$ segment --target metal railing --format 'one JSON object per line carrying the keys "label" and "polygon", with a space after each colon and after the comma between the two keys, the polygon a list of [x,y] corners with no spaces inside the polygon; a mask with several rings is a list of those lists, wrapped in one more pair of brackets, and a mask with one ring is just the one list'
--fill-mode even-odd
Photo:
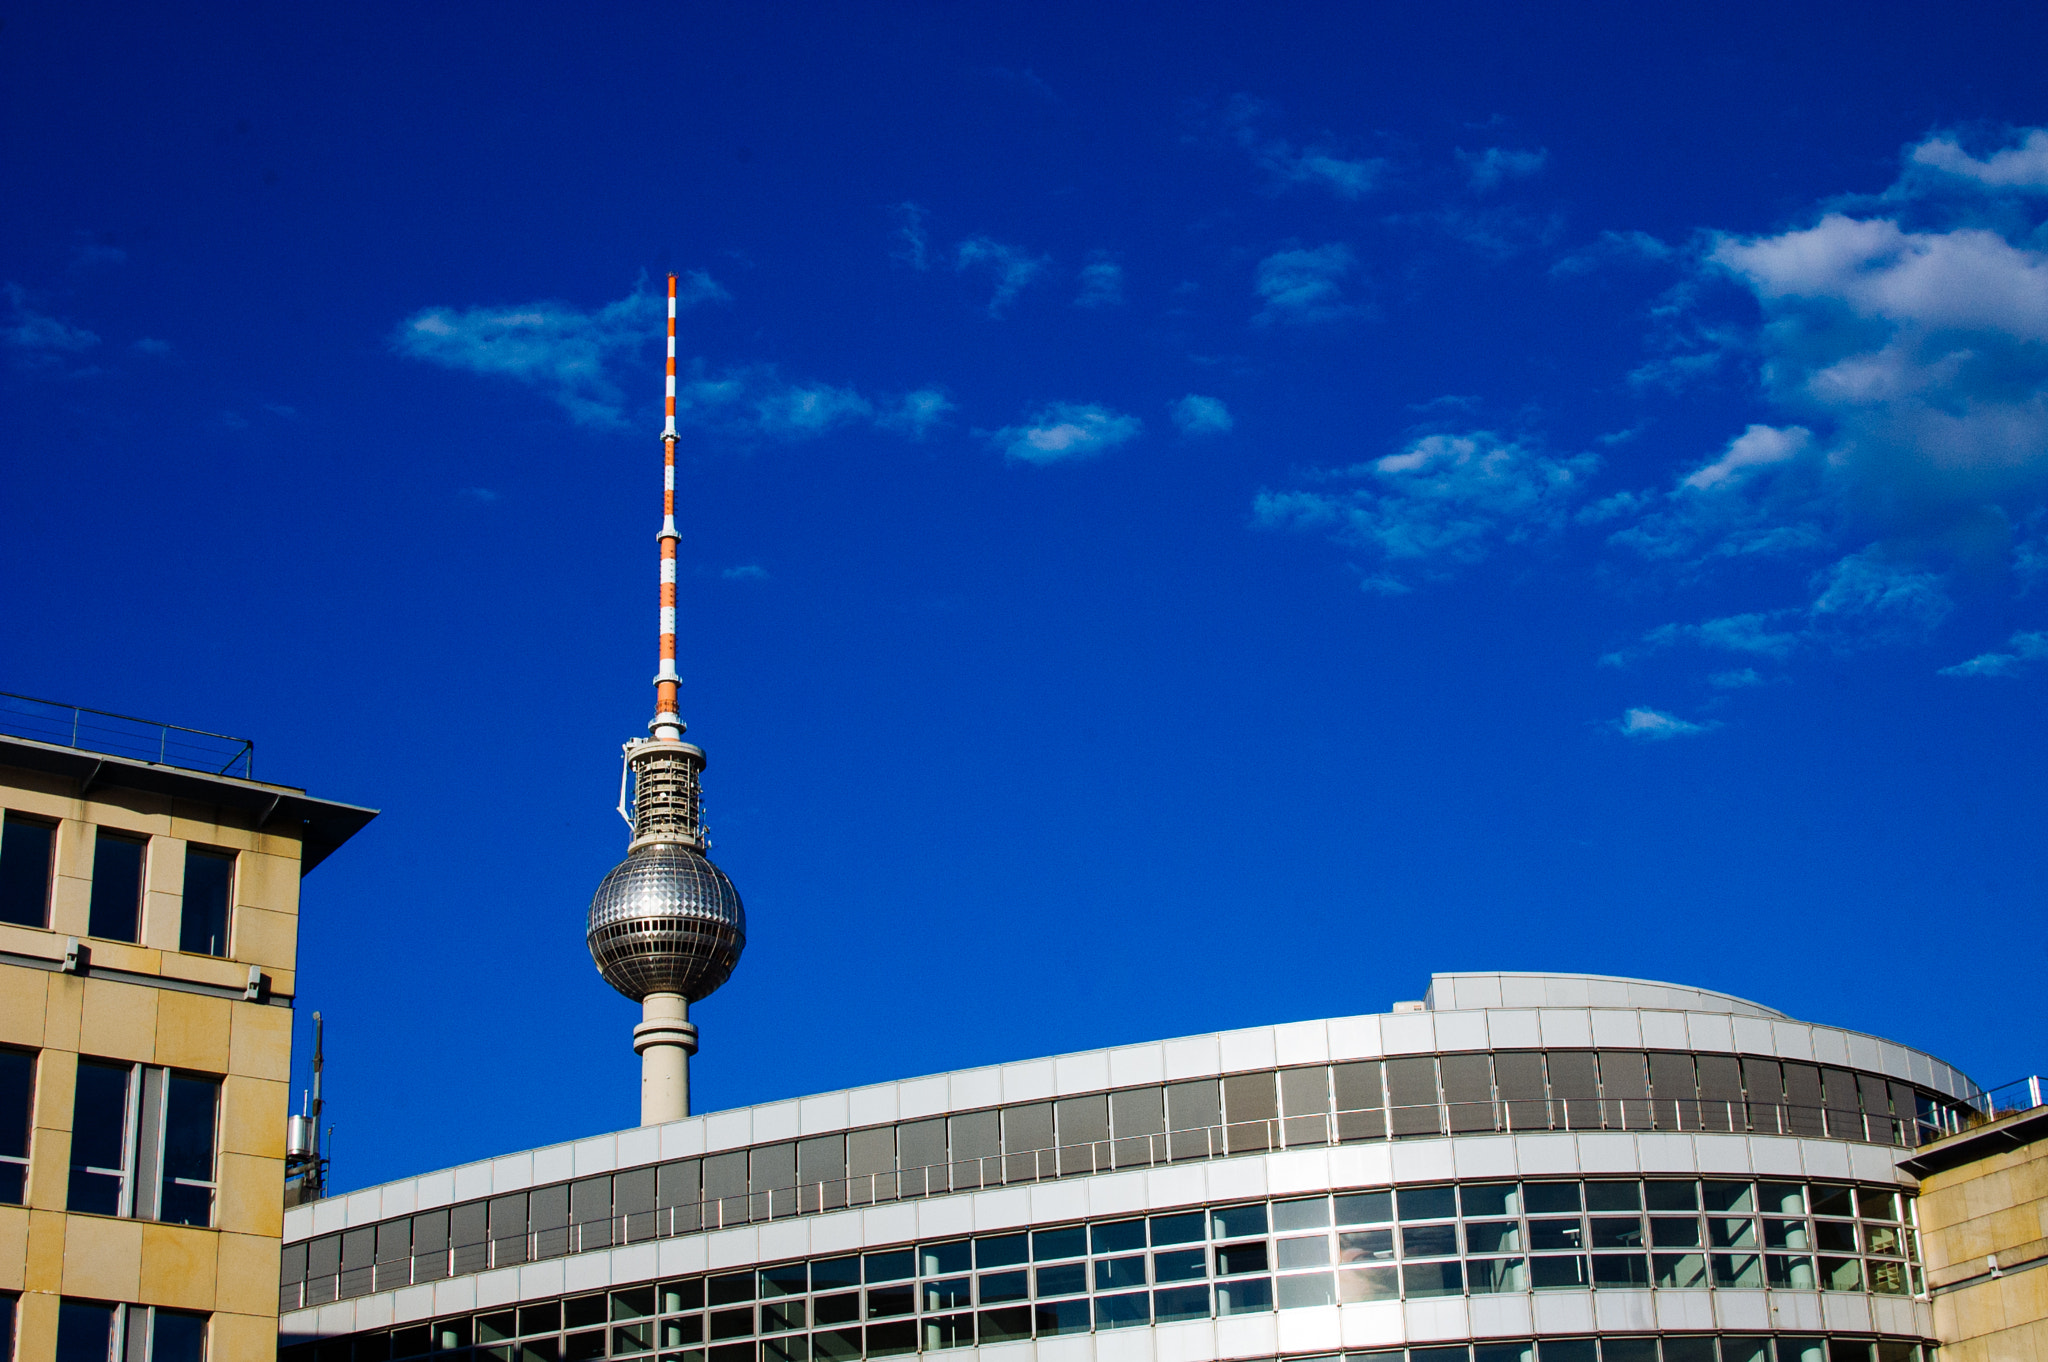
{"label": "metal railing", "polygon": [[233,774],[253,780],[253,740],[244,739],[9,693],[0,693],[0,733],[110,755],[219,775]]}
{"label": "metal railing", "polygon": [[280,1309],[285,1310],[590,1251],[798,1216],[965,1191],[1246,1154],[1436,1135],[1615,1129],[1781,1134],[1903,1146],[1946,1134],[1922,1123],[1837,1109],[1754,1102],[1624,1098],[1550,1099],[1455,1103],[1274,1118],[996,1155],[730,1195],[544,1227],[528,1227],[465,1244],[382,1246],[383,1260],[348,1262],[310,1274],[306,1281],[280,1284]]}
{"label": "metal railing", "polygon": [[1994,1121],[2048,1104],[2048,1079],[2040,1075],[2031,1075],[1982,1092],[1971,1104],[1984,1114],[1986,1121]]}

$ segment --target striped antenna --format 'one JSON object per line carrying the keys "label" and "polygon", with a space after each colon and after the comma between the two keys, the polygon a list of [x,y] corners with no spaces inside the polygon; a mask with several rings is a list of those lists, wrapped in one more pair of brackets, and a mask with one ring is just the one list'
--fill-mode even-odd
{"label": "striped antenna", "polygon": [[674,514],[676,430],[676,339],[677,275],[669,274],[667,292],[667,337],[664,444],[664,516],[660,537],[660,669],[656,678],[657,712],[649,727],[657,741],[679,741],[685,728],[679,716],[677,695],[679,678],[675,668],[676,648],[676,551],[679,538]]}

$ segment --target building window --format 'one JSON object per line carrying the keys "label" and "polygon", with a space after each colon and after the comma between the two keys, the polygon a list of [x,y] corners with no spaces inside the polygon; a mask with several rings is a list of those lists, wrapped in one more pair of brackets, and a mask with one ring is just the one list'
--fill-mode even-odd
{"label": "building window", "polygon": [[230,903],[235,858],[232,852],[192,847],[187,849],[179,950],[186,953],[225,957],[229,952]]}
{"label": "building window", "polygon": [[136,1305],[126,1306],[65,1298],[60,1305],[56,1362],[205,1362],[209,1319],[208,1315]]}
{"label": "building window", "polygon": [[0,1048],[0,1203],[24,1204],[32,1121],[36,1059],[34,1053]]}
{"label": "building window", "polygon": [[105,1303],[67,1299],[61,1300],[55,1362],[114,1362],[117,1306]]}
{"label": "building window", "polygon": [[[80,1060],[76,1077],[67,1210],[117,1216],[129,1212],[128,1183],[128,1157],[132,1144],[131,1094],[133,1066]],[[65,1351],[60,1327],[59,1362],[84,1362]],[[67,1302],[65,1319],[70,1319],[71,1303]],[[80,1310],[99,1308],[80,1305]]]}
{"label": "building window", "polygon": [[210,1226],[217,1192],[216,1158],[220,1099],[220,1080],[156,1067],[81,1060],[78,1067],[72,1139],[72,1162],[67,1209],[98,1214],[139,1217],[186,1225]]}
{"label": "building window", "polygon": [[142,899],[145,840],[101,829],[96,836],[87,934],[96,938],[133,943],[139,941]]}
{"label": "building window", "polygon": [[47,927],[55,830],[55,825],[8,812],[0,823],[0,921],[39,928]]}

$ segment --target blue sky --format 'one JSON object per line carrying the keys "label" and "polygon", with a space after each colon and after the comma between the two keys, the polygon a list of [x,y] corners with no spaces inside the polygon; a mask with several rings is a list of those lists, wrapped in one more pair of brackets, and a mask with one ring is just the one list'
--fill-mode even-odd
{"label": "blue sky", "polygon": [[1990,1083],[2040,1068],[2048,521],[2048,17],[2019,6],[1118,6],[203,8],[196,13],[82,3],[15,10],[1,34],[0,688],[254,736],[260,775],[386,812],[306,884],[301,1011],[328,1015],[340,1184],[362,1183],[634,1122],[633,1008],[595,977],[580,937],[590,890],[623,853],[615,753],[652,712],[662,275],[682,275],[682,709],[704,748],[714,853],[746,896],[752,938],[732,983],[699,1009],[701,1110],[1066,1049],[1387,1007],[1443,968],[1573,969],[1686,981],[1930,1048]]}

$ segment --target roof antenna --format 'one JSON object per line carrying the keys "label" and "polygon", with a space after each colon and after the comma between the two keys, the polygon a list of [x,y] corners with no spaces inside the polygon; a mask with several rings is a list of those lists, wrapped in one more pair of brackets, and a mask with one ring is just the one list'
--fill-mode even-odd
{"label": "roof antenna", "polygon": [[315,1038],[310,1096],[302,1101],[302,1114],[288,1117],[285,1202],[287,1206],[302,1204],[325,1197],[329,1162],[322,1152],[320,1126],[324,1108],[322,1089],[324,1062],[324,1022],[320,1013],[314,1012]]}

